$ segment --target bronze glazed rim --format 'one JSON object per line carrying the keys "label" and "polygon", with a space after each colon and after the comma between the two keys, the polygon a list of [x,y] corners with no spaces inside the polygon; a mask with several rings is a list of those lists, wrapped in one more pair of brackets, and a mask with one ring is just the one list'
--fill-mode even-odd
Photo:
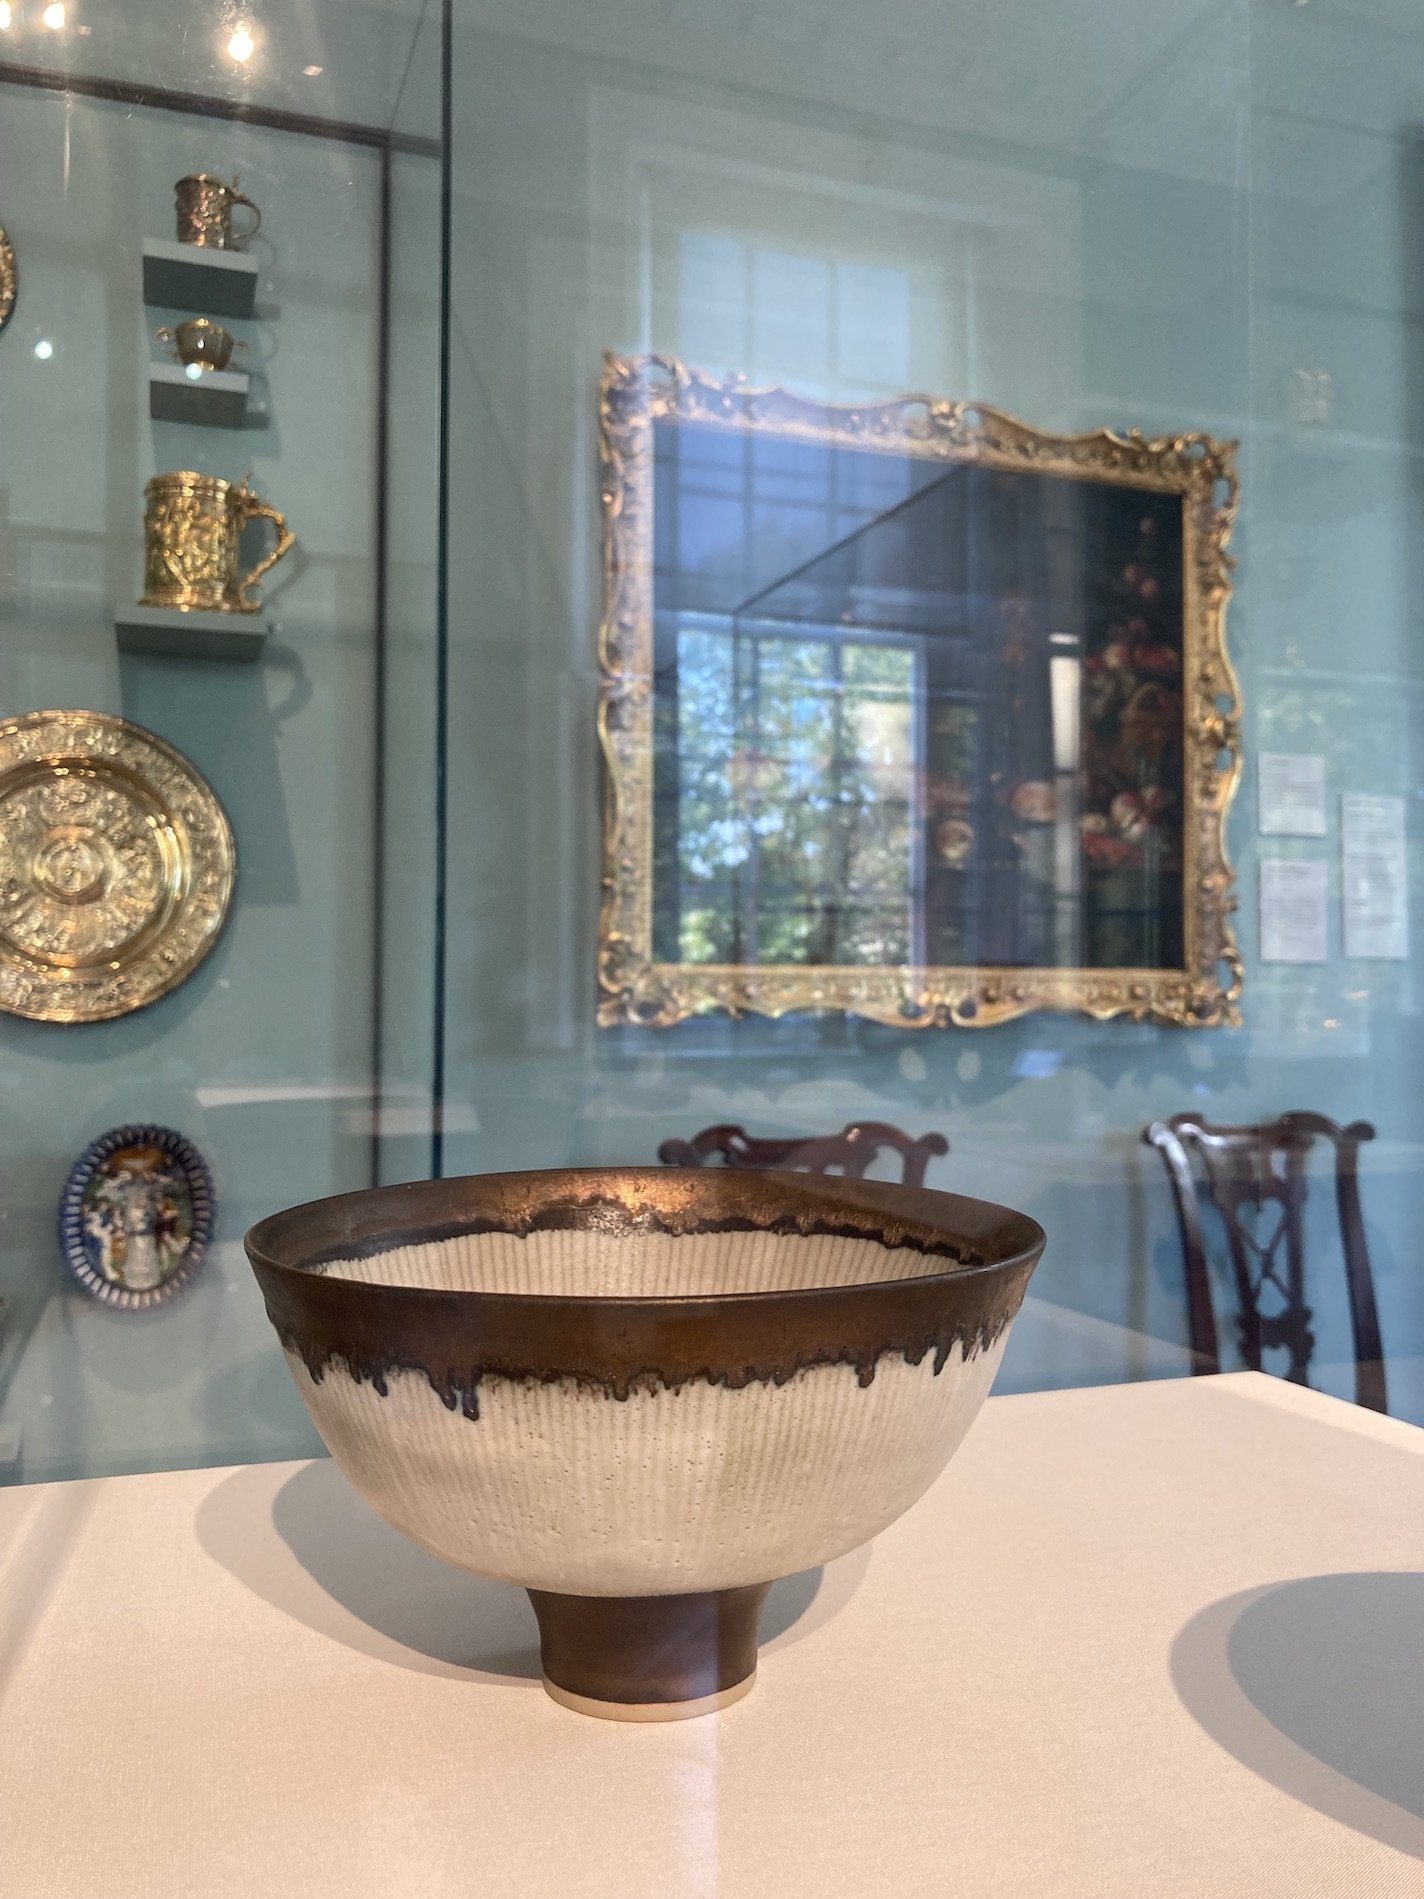
{"label": "bronze glazed rim", "polygon": [[[446,1406],[476,1420],[486,1378],[551,1383],[566,1379],[624,1402],[636,1391],[680,1388],[698,1381],[738,1390],[753,1383],[780,1386],[814,1366],[849,1365],[864,1388],[890,1354],[941,1372],[957,1347],[966,1358],[993,1345],[1011,1324],[1045,1240],[1036,1221],[988,1202],[883,1183],[795,1174],[653,1167],[496,1174],[367,1190],[272,1215],[248,1233],[247,1249],[277,1336],[318,1384],[335,1368],[385,1397],[392,1373],[422,1374]],[[898,1278],[744,1291],[609,1295],[418,1287],[325,1273],[324,1265],[473,1232],[529,1232],[539,1225],[609,1229],[682,1233],[728,1231],[841,1236],[927,1254],[931,1270]]]}
{"label": "bronze glazed rim", "polygon": [[[371,1292],[388,1291],[419,1303],[482,1302],[510,1309],[560,1307],[591,1312],[822,1301],[832,1292],[868,1292],[912,1283],[925,1288],[1003,1274],[1036,1261],[1046,1241],[1042,1227],[1031,1216],[974,1197],[886,1182],[750,1170],[612,1166],[467,1175],[361,1190],[301,1204],[258,1221],[245,1235],[244,1246],[253,1266],[295,1281],[323,1278],[325,1265],[353,1260],[374,1261],[403,1247],[431,1245],[464,1235],[526,1236],[540,1230],[597,1230],[685,1237],[760,1231],[790,1237],[836,1237],[945,1259],[945,1267],[912,1278],[864,1278],[846,1284],[681,1293],[541,1293],[412,1286],[375,1277],[338,1280]],[[707,1213],[688,1221],[655,1201],[680,1194],[707,1203]],[[531,1195],[521,1216],[489,1210],[502,1193],[517,1201],[523,1192]],[[620,1184],[654,1200],[632,1208],[612,1190]],[[421,1218],[421,1207],[442,1205],[444,1218]],[[461,1212],[450,1208],[463,1191],[470,1196]]]}

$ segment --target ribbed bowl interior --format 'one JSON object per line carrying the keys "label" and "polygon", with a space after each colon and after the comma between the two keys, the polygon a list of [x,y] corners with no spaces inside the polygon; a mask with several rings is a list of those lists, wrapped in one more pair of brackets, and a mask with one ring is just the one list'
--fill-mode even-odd
{"label": "ribbed bowl interior", "polygon": [[943,1272],[955,1263],[942,1255],[829,1234],[771,1234],[758,1230],[676,1235],[644,1231],[613,1232],[586,1230],[539,1230],[524,1236],[502,1233],[461,1233],[435,1242],[403,1245],[374,1255],[325,1262],[324,1275],[357,1282],[448,1291],[613,1298],[727,1295],[873,1283]]}

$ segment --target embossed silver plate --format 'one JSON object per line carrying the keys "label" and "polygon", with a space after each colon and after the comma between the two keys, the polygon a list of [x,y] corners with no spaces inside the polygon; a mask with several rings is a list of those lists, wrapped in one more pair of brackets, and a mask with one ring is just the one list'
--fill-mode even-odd
{"label": "embossed silver plate", "polygon": [[215,794],[187,760],[156,736],[116,716],[77,710],[37,712],[0,723],[0,1009],[32,1019],[73,1023],[112,1019],[142,1007],[180,984],[212,948],[225,922],[235,879],[235,853],[230,827]]}

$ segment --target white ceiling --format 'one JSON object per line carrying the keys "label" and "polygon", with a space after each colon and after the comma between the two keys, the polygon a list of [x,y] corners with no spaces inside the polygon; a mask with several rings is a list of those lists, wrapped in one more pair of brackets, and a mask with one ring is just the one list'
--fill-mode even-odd
{"label": "white ceiling", "polygon": [[[789,97],[944,133],[1071,151],[1098,150],[1120,117],[1137,124],[1144,94],[1160,106],[1192,75],[1192,109],[1228,107],[1245,82],[1241,0],[876,0],[872,6],[850,0],[455,0],[458,25],[761,93]],[[1211,141],[1211,120],[1196,132],[1199,145]],[[456,40],[458,81],[463,31]]]}
{"label": "white ceiling", "polygon": [[[1424,0],[874,0],[488,0],[456,0],[456,111],[463,61],[478,58],[478,34],[490,33],[637,70],[814,104],[944,134],[1100,157],[1219,182],[1230,182],[1242,163],[1241,130],[1249,107],[1396,138],[1424,117]],[[0,57],[88,75],[131,80],[434,136],[439,129],[439,0],[65,0],[69,23],[58,35],[39,23],[45,0],[11,0],[17,22],[0,40]],[[235,28],[250,23],[257,46],[244,66],[225,51]]]}
{"label": "white ceiling", "polygon": [[[432,136],[439,128],[439,0],[132,0],[64,0],[67,17],[62,32],[48,30],[41,19],[46,0],[11,0],[14,24],[0,36],[0,58],[90,77],[134,82],[383,127],[397,123],[404,132]],[[255,47],[245,64],[233,60],[227,49],[235,31],[249,28]]]}
{"label": "white ceiling", "polygon": [[456,0],[456,111],[462,74],[479,56],[477,34],[490,33],[620,65],[631,75],[666,73],[768,99],[797,100],[942,136],[1002,140],[1006,145],[1103,160],[1218,184],[1250,184],[1250,130],[1264,113],[1388,140],[1417,137],[1424,114],[1424,0],[497,0]]}

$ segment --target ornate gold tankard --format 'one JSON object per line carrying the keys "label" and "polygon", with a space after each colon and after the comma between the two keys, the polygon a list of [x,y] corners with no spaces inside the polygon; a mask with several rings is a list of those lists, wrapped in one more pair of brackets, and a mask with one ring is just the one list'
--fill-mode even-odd
{"label": "ornate gold tankard", "polygon": [[[145,573],[141,604],[190,610],[249,613],[258,611],[262,602],[248,591],[296,544],[283,514],[259,498],[244,481],[239,485],[188,470],[154,476],[145,487]],[[249,572],[238,573],[241,534],[247,522],[259,519],[271,520],[278,536],[271,551]]]}
{"label": "ornate gold tankard", "polygon": [[[256,233],[261,224],[261,212],[254,202],[237,188],[236,176],[231,184],[210,174],[200,173],[186,176],[175,183],[176,235],[179,242],[210,248],[233,250]],[[236,234],[233,228],[233,209],[241,204],[253,213],[253,220],[246,230]]]}

